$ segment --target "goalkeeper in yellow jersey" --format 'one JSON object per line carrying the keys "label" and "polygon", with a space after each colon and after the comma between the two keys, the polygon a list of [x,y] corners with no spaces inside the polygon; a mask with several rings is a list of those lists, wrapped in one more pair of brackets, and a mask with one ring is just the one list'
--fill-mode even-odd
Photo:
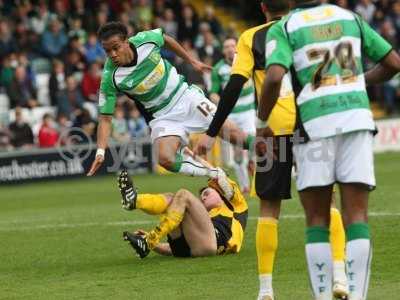
{"label": "goalkeeper in yellow jersey", "polygon": [[[170,193],[158,194],[138,194],[134,185],[126,171],[122,171],[119,177],[119,187],[121,192],[123,207],[128,210],[139,209],[151,215],[161,215],[160,222],[153,230],[147,232],[140,230],[132,233],[127,231],[123,233],[124,240],[128,241],[139,256],[143,259],[152,250],[162,255],[172,255],[178,257],[195,257],[219,255],[229,253],[238,253],[242,245],[248,214],[248,205],[237,184],[228,178],[220,168],[215,177],[209,179],[207,186],[201,189],[199,198],[186,189],[180,189],[174,194]],[[168,243],[159,242],[167,235]]]}

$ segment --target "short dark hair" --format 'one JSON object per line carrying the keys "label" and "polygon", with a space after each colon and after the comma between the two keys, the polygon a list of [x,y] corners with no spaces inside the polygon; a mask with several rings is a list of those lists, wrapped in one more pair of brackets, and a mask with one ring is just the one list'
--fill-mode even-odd
{"label": "short dark hair", "polygon": [[262,3],[267,7],[268,11],[273,12],[271,13],[285,12],[289,10],[289,1],[287,0],[262,0]]}
{"label": "short dark hair", "polygon": [[52,118],[53,118],[52,114],[48,113],[45,113],[42,118],[43,122],[45,119]]}
{"label": "short dark hair", "polygon": [[199,196],[201,196],[201,195],[205,189],[206,189],[210,186],[205,186],[199,189]]}
{"label": "short dark hair", "polygon": [[119,22],[109,22],[100,27],[97,33],[98,36],[101,41],[107,40],[109,38],[115,35],[119,35],[124,41],[127,38],[128,32],[127,28],[123,23]]}
{"label": "short dark hair", "polygon": [[203,192],[205,190],[209,188],[210,188],[216,191],[223,200],[225,198],[223,194],[219,191],[220,190],[209,186],[205,186],[199,189],[199,195],[201,198],[201,195]]}
{"label": "short dark hair", "polygon": [[237,37],[233,36],[228,36],[224,39],[223,43],[228,40],[234,40],[235,42],[239,42],[238,41]]}

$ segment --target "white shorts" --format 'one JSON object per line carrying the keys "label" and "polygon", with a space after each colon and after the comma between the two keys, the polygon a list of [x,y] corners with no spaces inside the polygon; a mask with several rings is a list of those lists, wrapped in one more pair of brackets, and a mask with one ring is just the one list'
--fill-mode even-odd
{"label": "white shorts", "polygon": [[184,144],[187,144],[189,140],[189,134],[193,133],[204,132],[208,129],[216,110],[216,105],[206,98],[200,88],[192,85],[186,89],[180,98],[170,109],[154,119],[149,124],[151,131],[151,139],[153,143],[156,138],[167,136],[180,136]]}
{"label": "white shorts", "polygon": [[372,132],[366,130],[353,132],[308,142],[304,144],[297,144],[293,146],[293,151],[297,167],[297,189],[300,191],[310,187],[327,186],[336,182],[341,183],[361,183],[366,185],[372,189],[376,184],[374,172],[373,151],[373,136]]}
{"label": "white shorts", "polygon": [[255,135],[256,131],[256,125],[255,127],[256,117],[256,111],[253,109],[243,112],[235,113],[231,113],[228,118],[230,120],[234,123],[243,131],[248,134],[250,134]]}

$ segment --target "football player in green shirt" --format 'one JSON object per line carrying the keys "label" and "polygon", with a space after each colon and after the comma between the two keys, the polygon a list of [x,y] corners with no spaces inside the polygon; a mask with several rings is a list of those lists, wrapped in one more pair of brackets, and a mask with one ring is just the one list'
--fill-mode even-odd
{"label": "football player in green shirt", "polygon": [[[110,22],[100,28],[98,34],[108,57],[104,67],[99,96],[99,123],[97,137],[97,153],[88,175],[92,176],[104,161],[104,155],[111,129],[111,122],[117,100],[117,94],[124,94],[134,101],[151,128],[151,139],[156,150],[156,157],[160,165],[173,172],[178,172],[194,176],[210,176],[216,169],[211,170],[196,161],[181,150],[188,142],[189,133],[204,132],[208,127],[216,109],[215,104],[205,97],[201,89],[193,85],[188,85],[182,75],[178,74],[174,66],[161,56],[161,48],[164,47],[175,53],[193,66],[195,70],[201,72],[210,71],[211,68],[189,55],[178,42],[163,33],[162,29],[157,29],[141,32],[131,37],[127,37],[127,28],[120,22]],[[245,134],[231,122],[226,122],[221,132],[229,132],[227,139],[236,144],[241,144],[248,148],[254,137]]]}
{"label": "football player in green shirt", "polygon": [[[359,16],[350,11],[331,4],[322,4],[318,1],[295,0],[297,6],[288,15],[272,26],[267,35],[266,48],[266,77],[258,114],[260,121],[267,121],[278,97],[282,79],[288,73],[292,76],[297,108],[297,137],[294,141],[293,152],[298,169],[297,186],[305,212],[307,226],[305,247],[309,273],[314,299],[323,300],[332,300],[332,262],[329,236],[330,206],[333,186],[336,182],[340,188],[341,200],[347,240],[346,247],[347,272],[349,289],[349,300],[363,300],[367,299],[372,251],[368,219],[368,201],[369,193],[376,185],[373,161],[373,134],[375,127],[366,89],[366,84],[381,82],[390,78],[400,71],[400,57],[388,42],[377,33]],[[372,70],[364,74],[362,61],[365,56],[378,65]],[[257,136],[264,137],[270,135],[267,126],[257,127]],[[257,143],[257,152],[264,153],[265,147]]]}

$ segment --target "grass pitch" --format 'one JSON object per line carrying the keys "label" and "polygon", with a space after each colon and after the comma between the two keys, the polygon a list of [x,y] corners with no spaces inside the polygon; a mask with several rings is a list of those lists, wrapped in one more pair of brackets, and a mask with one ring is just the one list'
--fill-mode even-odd
{"label": "grass pitch", "polygon": [[[0,187],[0,299],[231,299],[255,299],[258,291],[258,281],[256,269],[255,232],[258,202],[249,198],[250,214],[244,246],[240,254],[220,257],[189,259],[179,259],[152,254],[143,261],[134,256],[131,248],[122,239],[122,230],[141,228],[150,229],[158,220],[139,212],[126,212],[121,209],[115,176],[49,182]],[[389,153],[376,156],[376,169],[378,189],[371,194],[370,207],[374,252],[369,299],[400,299],[400,262],[399,258],[400,214],[400,154]],[[295,199],[284,203],[279,229],[279,246],[274,276],[275,299],[311,299],[304,254],[304,221],[297,194],[294,190]],[[163,176],[147,175],[135,177],[135,181],[141,192],[174,192],[182,186],[195,192],[205,183],[205,179],[176,176]]]}

